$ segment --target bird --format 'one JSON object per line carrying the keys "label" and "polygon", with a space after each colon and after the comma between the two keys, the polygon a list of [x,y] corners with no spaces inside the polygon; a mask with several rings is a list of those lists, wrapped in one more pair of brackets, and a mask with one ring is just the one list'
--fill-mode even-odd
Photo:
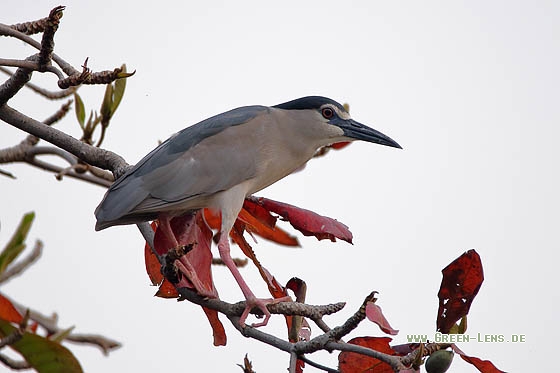
{"label": "bird", "polygon": [[172,242],[177,243],[169,223],[171,218],[206,208],[218,212],[221,216],[218,244],[219,255],[237,282],[246,300],[246,307],[238,323],[243,327],[251,308],[256,307],[264,313],[264,321],[251,325],[255,327],[266,325],[271,315],[266,306],[275,300],[257,298],[244,280],[232,259],[230,253],[229,234],[243,205],[245,198],[280,180],[303,166],[320,148],[334,143],[360,140],[381,145],[402,149],[398,143],[379,131],[353,120],[343,105],[329,98],[318,96],[307,96],[272,106],[257,105],[240,107],[211,117],[177,132],[149,153],[110,186],[95,211],[97,231],[113,226],[141,223],[158,219],[161,227]]}

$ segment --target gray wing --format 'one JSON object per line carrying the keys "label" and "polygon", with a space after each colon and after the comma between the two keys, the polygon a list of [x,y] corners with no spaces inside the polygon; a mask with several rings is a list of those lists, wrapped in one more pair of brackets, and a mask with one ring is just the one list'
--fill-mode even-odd
{"label": "gray wing", "polygon": [[255,154],[246,150],[246,142],[239,138],[235,138],[227,129],[244,123],[266,112],[267,108],[262,106],[252,106],[235,109],[200,122],[179,132],[154,149],[112,185],[95,211],[97,220],[96,231],[115,225],[129,224],[156,219],[158,212],[173,210],[179,206],[183,207],[193,200],[193,206],[206,197],[254,177],[256,170],[253,160]]}

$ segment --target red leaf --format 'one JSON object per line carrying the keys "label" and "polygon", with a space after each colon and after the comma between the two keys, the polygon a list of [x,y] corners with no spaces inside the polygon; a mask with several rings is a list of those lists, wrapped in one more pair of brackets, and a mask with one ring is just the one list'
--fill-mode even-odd
{"label": "red leaf", "polygon": [[366,306],[366,310],[365,310],[367,318],[371,321],[377,324],[384,333],[392,335],[397,335],[399,331],[392,328],[389,324],[387,320],[384,316],[382,312],[381,307],[372,302],[368,302]]}
{"label": "red leaf", "polygon": [[[146,241],[144,253],[145,255],[145,260],[146,270],[149,277],[153,285],[159,285],[163,280],[163,276],[161,272],[161,265],[150,247]],[[156,231],[157,225],[157,220],[151,223],[152,230]]]}
{"label": "red leaf", "polygon": [[442,333],[448,333],[451,327],[464,316],[468,314],[471,305],[481,286],[484,279],[481,259],[475,250],[469,250],[462,255],[442,270],[443,276],[442,282],[438,293],[439,303],[438,314],[436,322],[438,331]]}
{"label": "red leaf", "polygon": [[218,317],[218,312],[214,310],[202,307],[210,323],[213,330],[213,334],[214,340],[213,342],[214,346],[225,346],[227,342],[227,338],[226,336],[224,327]]}
{"label": "red leaf", "polygon": [[[393,369],[387,364],[377,359],[357,353],[349,352],[340,352],[338,357],[339,363],[339,369],[341,373],[371,372],[380,373],[393,373]],[[390,347],[389,342],[393,339],[386,337],[359,337],[351,339],[348,343],[366,347],[390,355],[396,355],[395,351]]]}
{"label": "red leaf", "polygon": [[329,239],[334,242],[338,238],[348,242],[352,244],[352,235],[347,226],[331,218],[319,215],[311,211],[303,209],[287,204],[260,197],[253,197],[252,200],[269,211],[273,212],[279,215],[284,219],[290,222],[293,227],[307,236],[315,236],[318,240]]}
{"label": "red leaf", "polygon": [[170,282],[166,279],[164,279],[155,295],[155,296],[168,299],[171,298],[176,298],[180,295],[179,294],[175,286]]}
{"label": "red leaf", "polygon": [[288,282],[287,281],[286,288],[292,290],[294,293],[296,297],[296,301],[301,303],[305,303],[306,294],[307,288],[306,282],[296,277],[292,277]]}
{"label": "red leaf", "polygon": [[219,231],[221,223],[221,218],[218,212],[215,211],[210,209],[205,208],[203,211],[204,218],[206,222],[211,229],[215,229]]}
{"label": "red leaf", "polygon": [[277,219],[277,217],[271,215],[269,211],[254,201],[250,198],[244,200],[243,209],[245,210],[261,222],[270,228],[275,228]]}
{"label": "red leaf", "polygon": [[[208,210],[197,212],[195,215],[185,215],[171,219],[170,225],[174,235],[179,245],[192,246],[191,250],[178,260],[188,262],[189,266],[193,269],[196,276],[204,290],[213,293],[217,298],[217,292],[213,283],[211,269],[212,255],[210,250],[212,239],[212,233],[205,219],[211,220],[216,217]],[[213,330],[214,346],[226,345],[227,339],[223,325],[219,320],[217,312],[203,307],[205,313]],[[195,288],[190,281],[184,275],[176,285],[172,284],[165,278],[155,296],[166,298],[178,296],[176,288],[183,287]],[[159,253],[165,254],[173,245],[163,232],[156,229],[154,240],[154,245]],[[208,211],[208,216],[204,215]]]}
{"label": "red leaf", "polygon": [[19,324],[23,321],[23,317],[17,310],[9,299],[0,294],[0,319],[10,322]]}
{"label": "red leaf", "polygon": [[[299,246],[298,240],[280,228],[275,226],[276,218],[260,206],[248,200],[247,199],[243,207],[239,214],[238,220],[241,220],[245,225],[245,229],[250,232],[258,235],[264,238],[282,245],[291,246]],[[272,224],[270,218],[274,219]],[[256,216],[252,214],[256,212]],[[245,206],[249,207],[248,210]]]}
{"label": "red leaf", "polygon": [[454,344],[452,344],[451,347],[456,353],[460,355],[463,360],[475,366],[480,372],[485,373],[506,373],[500,370],[496,367],[495,367],[493,363],[487,360],[482,360],[476,357],[472,357],[467,355]]}
{"label": "red leaf", "polygon": [[[212,238],[212,232],[206,223],[200,210],[196,214],[192,215],[188,214],[182,216],[171,218],[170,225],[173,233],[179,245],[192,246],[191,250],[184,255],[178,260],[184,264],[186,268],[192,268],[194,277],[200,281],[199,288],[202,287],[205,292],[217,294],[212,281],[211,267],[212,255],[210,250]],[[173,248],[173,244],[161,229],[157,229],[154,238],[154,245],[157,251],[161,254],[165,254],[171,248]],[[195,289],[195,287],[187,276],[181,276],[180,281],[175,285],[177,288],[184,287]]]}

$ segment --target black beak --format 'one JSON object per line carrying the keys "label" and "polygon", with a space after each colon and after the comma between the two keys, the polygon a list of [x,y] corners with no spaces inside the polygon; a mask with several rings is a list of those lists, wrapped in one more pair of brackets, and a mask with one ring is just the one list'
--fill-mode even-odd
{"label": "black beak", "polygon": [[402,147],[395,141],[389,137],[378,131],[374,129],[353,120],[349,119],[350,120],[344,120],[338,124],[342,129],[344,131],[344,135],[348,137],[353,139],[365,141],[378,144],[397,148],[402,149]]}

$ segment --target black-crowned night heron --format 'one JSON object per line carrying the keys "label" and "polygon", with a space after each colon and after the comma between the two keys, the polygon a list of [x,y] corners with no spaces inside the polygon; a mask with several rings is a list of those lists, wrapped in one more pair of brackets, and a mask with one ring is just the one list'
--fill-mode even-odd
{"label": "black-crowned night heron", "polygon": [[243,326],[249,311],[255,306],[262,310],[265,315],[264,321],[253,326],[266,325],[270,316],[266,306],[271,300],[257,299],[242,278],[231,257],[228,237],[246,197],[272,184],[293,172],[310,160],[319,148],[337,142],[360,140],[398,148],[399,144],[387,136],[352,119],[342,105],[328,98],[316,96],[309,96],[270,107],[260,106],[250,106],[237,108],[202,121],[175,134],[152,151],[121,177],[110,187],[95,212],[97,220],[96,231],[115,225],[133,224],[157,219],[172,242],[177,242],[169,225],[170,218],[203,208],[208,208],[221,213],[221,226],[218,247],[220,256],[237,281],[247,301],[247,307],[240,321]]}

